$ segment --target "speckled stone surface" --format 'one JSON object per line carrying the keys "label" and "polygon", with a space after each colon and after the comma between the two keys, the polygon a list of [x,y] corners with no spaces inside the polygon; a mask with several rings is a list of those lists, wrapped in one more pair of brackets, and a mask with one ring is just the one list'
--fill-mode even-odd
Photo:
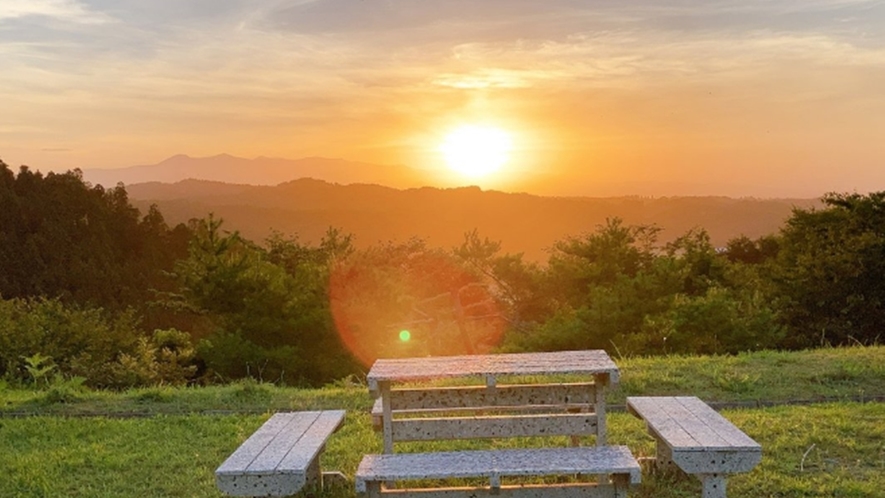
{"label": "speckled stone surface", "polygon": [[287,496],[297,493],[310,478],[309,473],[318,474],[319,470],[316,461],[328,438],[342,423],[345,415],[343,410],[282,413],[275,414],[243,443],[215,472],[217,487],[224,493],[234,496]]}
{"label": "speckled stone surface", "polygon": [[561,352],[452,356],[400,359],[380,359],[376,361],[367,376],[369,389],[377,393],[379,381],[404,382],[441,378],[498,376],[503,375],[591,374],[608,374],[610,384],[618,383],[618,368],[604,350],[589,350],[587,351],[567,351]]}
{"label": "speckled stone surface", "polygon": [[582,447],[490,450],[397,454],[382,454],[366,455],[361,462],[355,476],[357,493],[366,492],[368,482],[393,481],[411,479],[436,479],[473,477],[494,478],[513,476],[538,476],[584,474],[629,474],[629,481],[634,484],[639,482],[641,473],[639,465],[626,446],[604,446],[600,447]]}
{"label": "speckled stone surface", "polygon": [[687,473],[697,475],[703,483],[703,497],[708,498],[724,498],[726,494],[725,474],[749,471],[761,461],[761,446],[697,397],[627,397],[627,405],[630,412],[646,421],[649,432],[657,441],[658,465],[665,467],[674,464]]}
{"label": "speckled stone surface", "polygon": [[482,416],[403,419],[392,421],[393,440],[398,441],[420,441],[462,439],[485,439],[523,437],[569,435],[581,436],[596,435],[598,426],[596,414],[550,414],[528,415]]}

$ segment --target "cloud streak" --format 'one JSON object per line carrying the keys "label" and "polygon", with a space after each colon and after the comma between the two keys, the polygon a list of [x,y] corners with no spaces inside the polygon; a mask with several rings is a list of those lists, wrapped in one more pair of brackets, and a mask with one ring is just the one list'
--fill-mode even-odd
{"label": "cloud streak", "polygon": [[0,22],[12,20],[25,19],[33,17],[54,19],[67,22],[83,24],[101,24],[112,22],[112,18],[102,13],[90,10],[86,5],[75,0],[4,0],[0,5]]}

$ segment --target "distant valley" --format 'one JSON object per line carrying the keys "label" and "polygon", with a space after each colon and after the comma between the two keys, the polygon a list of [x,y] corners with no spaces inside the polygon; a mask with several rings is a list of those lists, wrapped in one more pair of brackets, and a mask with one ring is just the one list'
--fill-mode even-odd
{"label": "distant valley", "polygon": [[738,199],[719,197],[644,198],[640,197],[582,198],[544,197],[521,193],[483,191],[476,187],[442,189],[426,187],[403,189],[363,184],[338,185],[315,179],[306,178],[271,186],[235,184],[202,180],[186,180],[173,183],[150,182],[127,186],[130,198],[143,211],[152,204],[157,204],[169,223],[173,224],[213,214],[223,219],[227,230],[236,230],[249,239],[261,242],[274,231],[297,236],[301,242],[316,242],[331,226],[355,235],[357,246],[364,246],[387,241],[405,241],[412,237],[425,238],[430,245],[448,248],[461,244],[465,233],[476,228],[481,236],[502,242],[502,251],[512,253],[523,252],[528,260],[545,261],[548,250],[557,240],[593,231],[608,218],[618,217],[630,224],[654,224],[662,228],[661,242],[672,240],[694,227],[706,228],[715,246],[723,246],[729,240],[742,234],[753,238],[777,232],[794,207],[806,208],[819,204],[815,199]]}

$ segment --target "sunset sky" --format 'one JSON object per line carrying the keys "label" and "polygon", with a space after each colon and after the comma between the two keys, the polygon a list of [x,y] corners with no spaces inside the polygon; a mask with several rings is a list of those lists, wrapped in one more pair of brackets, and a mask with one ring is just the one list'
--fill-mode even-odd
{"label": "sunset sky", "polygon": [[[174,154],[286,157],[321,156],[423,169],[437,186],[476,183],[485,188],[563,195],[700,195],[816,197],[828,191],[885,191],[885,2],[842,0],[762,0],[656,1],[418,0],[0,0],[0,158],[12,166],[27,164],[36,169],[105,168],[156,163]],[[507,163],[494,173],[479,179],[460,176],[446,167],[441,146],[450,132],[466,124],[505,130],[512,142]]]}

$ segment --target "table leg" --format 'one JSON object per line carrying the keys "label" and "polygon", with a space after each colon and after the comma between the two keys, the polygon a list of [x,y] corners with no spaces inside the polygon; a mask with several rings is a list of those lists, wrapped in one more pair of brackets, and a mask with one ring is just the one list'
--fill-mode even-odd
{"label": "table leg", "polygon": [[379,382],[379,389],[382,402],[382,423],[383,445],[383,450],[385,454],[393,453],[392,417],[391,398],[391,387],[390,382]]}
{"label": "table leg", "polygon": [[607,386],[609,377],[608,374],[598,374],[594,376],[595,386],[595,398],[594,402],[597,419],[597,433],[596,442],[597,446],[604,446],[607,440],[606,435],[607,430],[606,415],[605,386]]}
{"label": "table leg", "polygon": [[[675,471],[677,468],[672,459],[672,451],[665,441],[656,438],[656,446],[655,467],[656,471],[669,473]],[[650,429],[649,432],[654,437],[656,437]]]}
{"label": "table leg", "polygon": [[700,474],[699,477],[702,482],[702,498],[726,498],[726,477],[722,474]]}

